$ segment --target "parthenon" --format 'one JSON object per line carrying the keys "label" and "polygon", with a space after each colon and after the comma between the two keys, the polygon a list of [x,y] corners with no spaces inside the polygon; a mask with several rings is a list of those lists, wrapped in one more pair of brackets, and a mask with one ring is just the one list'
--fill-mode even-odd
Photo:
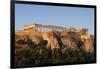
{"label": "parthenon", "polygon": [[78,32],[82,34],[87,34],[88,30],[87,28],[83,28],[79,29],[71,28],[62,27],[50,25],[36,24],[33,24],[29,25],[24,25],[24,30],[27,31],[32,31],[43,32],[56,31],[67,31],[68,32],[69,31],[74,32]]}
{"label": "parthenon", "polygon": [[33,24],[31,25],[24,25],[24,30],[28,30],[29,32],[29,30],[34,31],[46,32],[54,30],[59,31],[64,30],[66,28],[57,26],[49,25],[37,24]]}

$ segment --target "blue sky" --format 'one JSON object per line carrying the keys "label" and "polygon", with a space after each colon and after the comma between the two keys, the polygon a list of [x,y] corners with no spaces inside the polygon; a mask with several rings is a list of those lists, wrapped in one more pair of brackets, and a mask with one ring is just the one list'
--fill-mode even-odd
{"label": "blue sky", "polygon": [[68,27],[83,28],[88,28],[90,33],[94,34],[94,8],[88,8],[72,7],[67,7],[53,6],[37,5],[21,4],[16,4],[15,7],[15,29],[20,30],[22,30],[25,24],[30,24],[35,23],[42,24],[55,25],[70,28]]}

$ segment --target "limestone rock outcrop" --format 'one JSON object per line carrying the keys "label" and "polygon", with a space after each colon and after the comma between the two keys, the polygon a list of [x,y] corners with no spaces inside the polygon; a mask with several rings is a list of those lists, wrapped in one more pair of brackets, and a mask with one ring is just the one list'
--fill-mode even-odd
{"label": "limestone rock outcrop", "polygon": [[[45,40],[49,41],[48,42],[46,47],[52,49],[52,50],[55,49],[60,49],[64,50],[68,49],[75,50],[82,50],[88,52],[92,52],[90,53],[94,52],[94,36],[88,35],[89,34],[81,35],[80,33],[74,32],[67,32],[63,31],[65,32],[54,31],[50,31],[50,32],[41,33],[37,32],[39,33],[35,33],[33,32],[32,34],[24,35],[18,35],[16,34],[15,40],[20,42],[21,41],[28,43],[27,42],[29,38],[33,43],[38,44],[41,42],[39,41]],[[25,34],[24,32],[23,34]]]}
{"label": "limestone rock outcrop", "polygon": [[85,51],[88,52],[94,52],[94,42],[91,36],[89,35],[85,35],[81,36],[81,38],[83,42],[83,46],[82,46]]}

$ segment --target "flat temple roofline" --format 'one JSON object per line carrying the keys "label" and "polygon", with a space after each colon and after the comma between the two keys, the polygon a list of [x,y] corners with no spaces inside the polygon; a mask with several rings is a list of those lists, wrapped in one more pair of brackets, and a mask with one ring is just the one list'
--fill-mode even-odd
{"label": "flat temple roofline", "polygon": [[46,28],[55,29],[53,28],[58,29],[66,29],[63,27],[55,26],[51,25],[47,25],[37,24],[34,24],[30,25],[25,25],[24,28],[25,29],[37,27],[40,28]]}

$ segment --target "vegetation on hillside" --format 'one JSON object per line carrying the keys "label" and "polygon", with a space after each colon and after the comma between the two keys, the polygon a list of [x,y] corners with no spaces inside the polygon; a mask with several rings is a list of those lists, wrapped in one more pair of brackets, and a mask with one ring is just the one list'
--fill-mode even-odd
{"label": "vegetation on hillside", "polygon": [[66,48],[64,51],[63,48],[64,46],[59,49],[55,49],[51,50],[50,47],[48,50],[46,47],[48,43],[48,41],[46,40],[42,40],[37,44],[33,42],[32,41],[32,40],[27,37],[26,39],[21,39],[17,41],[15,39],[15,67],[18,67],[31,66],[29,65],[34,66],[43,65],[58,64],[72,63],[75,62],[91,62],[95,60],[94,55],[93,53],[86,53],[86,52],[81,50],[75,51],[74,51],[69,48]]}

